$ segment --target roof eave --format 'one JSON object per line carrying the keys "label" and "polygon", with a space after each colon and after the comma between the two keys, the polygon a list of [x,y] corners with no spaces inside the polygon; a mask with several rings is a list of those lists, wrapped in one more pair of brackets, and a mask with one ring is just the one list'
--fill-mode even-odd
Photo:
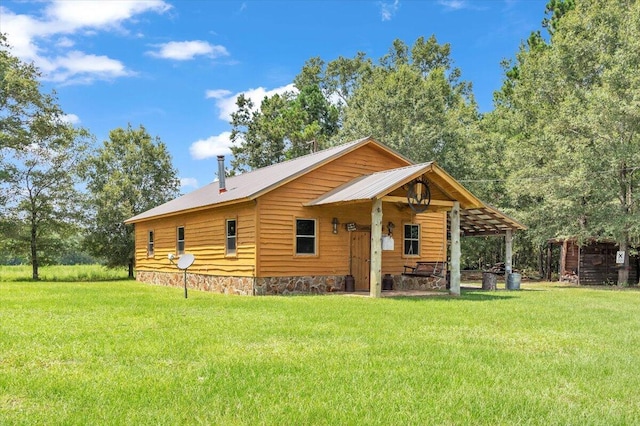
{"label": "roof eave", "polygon": [[131,218],[124,221],[125,224],[132,224],[171,217],[179,215],[191,213],[209,209],[223,207],[241,203],[255,200],[251,197],[244,197],[246,198],[236,199],[219,203],[214,203],[202,206],[181,210],[169,212],[161,214],[143,217],[137,217],[142,215],[135,216]]}

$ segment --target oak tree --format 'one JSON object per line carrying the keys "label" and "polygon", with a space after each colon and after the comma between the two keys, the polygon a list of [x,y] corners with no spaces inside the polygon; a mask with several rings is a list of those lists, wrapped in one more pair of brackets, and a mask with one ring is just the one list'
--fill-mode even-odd
{"label": "oak tree", "polygon": [[134,227],[123,222],[129,218],[169,201],[179,195],[179,180],[166,145],[158,137],[152,138],[143,126],[136,129],[129,126],[115,129],[109,133],[109,138],[83,165],[83,175],[87,182],[87,188],[89,193],[88,206],[91,215],[84,243],[86,250],[94,256],[105,259],[108,267],[128,267],[129,278],[133,278],[134,258]]}

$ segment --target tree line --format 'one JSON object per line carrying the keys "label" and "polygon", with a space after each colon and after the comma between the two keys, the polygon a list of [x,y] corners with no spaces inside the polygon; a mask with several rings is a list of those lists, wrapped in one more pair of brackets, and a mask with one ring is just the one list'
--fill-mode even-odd
{"label": "tree line", "polygon": [[[494,109],[481,114],[473,96],[472,83],[463,80],[451,57],[449,44],[439,44],[435,36],[418,38],[412,45],[395,39],[387,54],[375,60],[360,52],[351,58],[340,57],[328,62],[317,56],[308,60],[294,81],[296,91],[266,98],[258,109],[242,97],[237,100],[238,111],[232,116],[235,162],[237,170],[254,168],[309,152],[309,139],[324,147],[371,135],[415,161],[435,161],[486,202],[492,204],[526,224],[530,230],[517,236],[515,256],[520,267],[542,268],[541,256],[551,238],[575,238],[582,243],[594,238],[614,240],[626,254],[618,279],[620,285],[628,282],[629,252],[637,253],[640,236],[638,205],[640,154],[640,5],[634,0],[552,0],[547,3],[540,30],[532,32],[511,61],[503,61],[503,85],[494,94]],[[463,263],[467,265],[501,259],[501,239],[463,239]]]}
{"label": "tree line", "polygon": [[179,190],[179,181],[166,146],[160,139],[151,137],[143,126],[136,129],[131,126],[112,130],[107,141],[97,148],[89,131],[69,124],[57,102],[55,93],[44,93],[40,83],[40,71],[32,64],[25,63],[12,55],[5,36],[0,34],[0,227],[2,238],[0,242],[1,261],[28,260],[32,267],[32,279],[37,280],[40,265],[63,262],[79,262],[97,259],[112,267],[128,266],[131,278],[133,274],[133,227],[124,225],[124,220],[176,197]]}
{"label": "tree line", "polygon": [[[540,268],[539,259],[551,238],[614,239],[627,256],[619,274],[619,284],[628,282],[629,253],[639,245],[640,222],[637,208],[640,161],[640,4],[633,0],[550,0],[546,7],[540,30],[532,32],[511,60],[503,61],[503,84],[494,94],[494,110],[480,114],[471,83],[463,79],[451,56],[451,45],[439,43],[435,36],[417,38],[411,45],[396,39],[385,55],[374,60],[363,53],[327,61],[317,56],[307,60],[294,80],[294,91],[263,98],[259,106],[240,94],[230,121],[234,172],[247,171],[370,135],[416,162],[435,161],[478,196],[526,224],[530,230],[517,234],[515,257],[520,267]],[[78,243],[90,253],[109,260],[110,265],[133,265],[132,232],[121,221],[178,195],[177,174],[165,145],[157,138],[151,138],[143,127],[115,129],[99,149],[91,149],[89,132],[64,123],[54,95],[40,93],[38,70],[11,57],[4,40],[1,59],[3,70],[0,128],[0,152],[3,205],[2,228],[4,250],[28,249],[37,279],[37,261],[71,236],[84,235]],[[467,266],[501,259],[501,239],[464,239],[463,262]],[[78,182],[86,182],[86,192],[77,191]]]}

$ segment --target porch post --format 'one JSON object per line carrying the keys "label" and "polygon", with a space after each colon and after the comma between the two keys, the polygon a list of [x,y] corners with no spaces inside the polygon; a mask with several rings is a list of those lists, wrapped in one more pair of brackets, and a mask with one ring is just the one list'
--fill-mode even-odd
{"label": "porch post", "polygon": [[372,204],[371,239],[370,279],[370,297],[380,297],[381,295],[382,276],[381,272],[382,254],[382,199],[375,199]]}
{"label": "porch post", "polygon": [[507,284],[509,275],[512,271],[512,243],[513,237],[511,229],[507,229],[505,237],[505,289]]}
{"label": "porch post", "polygon": [[460,243],[460,205],[458,201],[454,201],[452,210],[450,212],[451,255],[450,286],[450,294],[458,296],[460,295],[460,283],[461,279],[460,268],[461,248]]}

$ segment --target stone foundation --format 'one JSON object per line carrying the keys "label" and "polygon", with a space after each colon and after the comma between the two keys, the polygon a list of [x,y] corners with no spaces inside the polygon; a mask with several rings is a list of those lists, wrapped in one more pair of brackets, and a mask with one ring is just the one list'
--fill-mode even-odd
{"label": "stone foundation", "polygon": [[256,278],[255,291],[255,295],[267,295],[308,294],[322,294],[331,292],[342,291],[345,287],[345,276],[294,276],[290,277],[274,277]]}
{"label": "stone foundation", "polygon": [[[195,274],[187,273],[187,288],[224,294],[253,295],[253,277],[238,277],[207,275]],[[184,272],[178,272],[172,273],[166,272],[136,271],[136,280],[142,282],[173,287],[177,287],[184,288]]]}
{"label": "stone foundation", "polygon": [[[187,288],[224,294],[251,295],[283,295],[306,294],[322,294],[345,290],[345,276],[301,276],[279,277],[247,277],[204,275],[187,273]],[[443,290],[447,288],[447,280],[443,278],[402,275],[392,275],[393,281],[393,290]],[[184,288],[184,272],[168,272],[136,271],[136,281],[166,286]]]}
{"label": "stone foundation", "polygon": [[447,280],[443,277],[429,276],[395,275],[393,275],[393,290],[420,290],[424,291],[435,290],[443,290],[447,288]]}
{"label": "stone foundation", "polygon": [[[247,277],[204,275],[187,273],[187,288],[224,294],[253,295],[280,295],[303,294],[323,294],[329,292],[340,291],[344,289],[344,276],[310,276],[276,277],[259,278]],[[184,288],[184,272],[168,272],[136,271],[136,281],[159,285]]]}

